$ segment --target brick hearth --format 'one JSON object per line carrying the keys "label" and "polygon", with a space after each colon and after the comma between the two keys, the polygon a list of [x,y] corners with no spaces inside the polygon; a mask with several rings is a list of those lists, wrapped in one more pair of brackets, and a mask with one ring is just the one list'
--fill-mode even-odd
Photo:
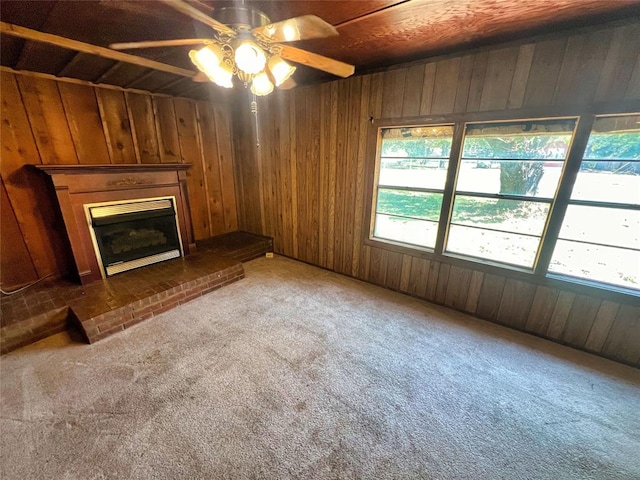
{"label": "brick hearth", "polygon": [[2,297],[2,326],[0,332],[0,351],[5,353],[67,329],[75,323],[81,325],[90,343],[94,342],[235,281],[244,277],[244,269],[240,263],[272,251],[272,239],[239,231],[199,242],[197,254],[133,270],[84,286],[62,279],[48,279],[16,295]]}

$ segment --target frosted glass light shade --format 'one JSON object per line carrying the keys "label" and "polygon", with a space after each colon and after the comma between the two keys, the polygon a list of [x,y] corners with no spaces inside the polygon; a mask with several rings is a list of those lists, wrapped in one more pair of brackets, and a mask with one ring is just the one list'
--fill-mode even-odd
{"label": "frosted glass light shade", "polygon": [[287,80],[295,72],[296,68],[292,66],[282,59],[280,56],[274,55],[269,59],[268,64],[269,69],[275,81],[275,85],[279,86]]}
{"label": "frosted glass light shade", "polygon": [[266,73],[262,72],[255,76],[250,89],[252,93],[258,96],[263,96],[267,95],[273,91],[274,87],[268,77]]}
{"label": "frosted glass light shade", "polygon": [[208,45],[199,50],[189,50],[189,56],[191,60],[198,69],[209,76],[209,74],[215,71],[223,60],[223,54],[221,48],[217,45]]}
{"label": "frosted glass light shade", "polygon": [[232,88],[233,86],[232,77],[233,79],[233,70],[228,64],[222,63],[216,70],[214,74],[210,79],[215,83],[220,86],[226,88]]}
{"label": "frosted glass light shade", "polygon": [[257,74],[263,70],[266,64],[266,57],[264,51],[252,41],[244,41],[235,49],[235,62],[238,68],[248,74]]}

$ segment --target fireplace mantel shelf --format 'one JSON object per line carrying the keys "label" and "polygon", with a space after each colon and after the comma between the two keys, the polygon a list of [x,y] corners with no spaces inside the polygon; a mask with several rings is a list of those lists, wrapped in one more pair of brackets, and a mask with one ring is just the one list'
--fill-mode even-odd
{"label": "fireplace mantel shelf", "polygon": [[71,165],[35,165],[36,168],[45,172],[50,175],[55,174],[87,174],[92,173],[96,174],[105,173],[123,173],[146,172],[171,171],[185,171],[192,166],[190,163],[165,163],[161,164],[104,164],[82,165],[77,164]]}

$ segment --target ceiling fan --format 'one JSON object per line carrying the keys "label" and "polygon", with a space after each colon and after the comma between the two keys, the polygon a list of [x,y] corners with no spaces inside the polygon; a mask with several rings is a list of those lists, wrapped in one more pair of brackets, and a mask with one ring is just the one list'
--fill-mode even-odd
{"label": "ceiling fan", "polygon": [[220,8],[216,13],[216,20],[182,0],[161,0],[172,8],[213,29],[214,33],[211,38],[200,38],[119,43],[111,44],[110,48],[118,50],[141,48],[199,45],[200,47],[189,52],[190,59],[200,72],[194,77],[194,81],[211,81],[222,87],[232,88],[234,75],[256,95],[261,96],[270,94],[275,86],[284,89],[290,88],[296,84],[291,78],[296,68],[290,65],[287,60],[330,73],[345,78],[354,73],[354,66],[304,50],[293,47],[284,43],[305,39],[320,38],[338,35],[337,30],[330,24],[315,15],[307,15],[291,18],[274,23],[262,12],[244,4],[237,6]]}

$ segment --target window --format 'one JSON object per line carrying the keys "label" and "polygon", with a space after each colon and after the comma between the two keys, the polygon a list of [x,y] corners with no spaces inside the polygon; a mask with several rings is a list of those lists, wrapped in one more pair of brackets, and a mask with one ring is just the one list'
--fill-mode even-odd
{"label": "window", "polygon": [[453,134],[453,125],[433,125],[405,128],[383,128],[380,133],[381,140],[376,195],[373,237],[430,249],[435,247]]}
{"label": "window", "polygon": [[548,271],[584,279],[634,289],[640,288],[640,115],[601,116],[595,120],[573,189]]}
{"label": "window", "polygon": [[394,249],[409,248],[442,257],[491,265],[486,269],[506,268],[528,273],[541,279],[545,277],[581,283],[640,296],[640,113],[608,113],[604,115],[589,114],[535,119],[497,119],[494,113],[474,114],[473,122],[457,114],[439,116],[432,124],[401,126],[385,124],[382,119],[377,128],[377,158],[369,237],[371,245],[392,244]]}
{"label": "window", "polygon": [[544,231],[571,142],[576,123],[574,119],[567,119],[467,124],[455,191],[445,252],[531,269],[534,268]]}

